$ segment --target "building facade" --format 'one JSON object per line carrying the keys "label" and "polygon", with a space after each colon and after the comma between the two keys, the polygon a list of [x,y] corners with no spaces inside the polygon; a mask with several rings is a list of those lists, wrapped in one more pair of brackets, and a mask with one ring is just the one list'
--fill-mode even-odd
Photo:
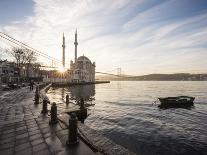
{"label": "building facade", "polygon": [[[2,83],[6,83],[10,82],[15,83],[23,81],[25,81],[27,77],[28,78],[30,79],[33,78],[33,79],[41,77],[40,76],[40,65],[38,64],[29,64],[31,65],[25,64],[20,70],[17,66],[15,62],[10,62],[6,60],[0,60],[0,82]],[[29,65],[26,67],[24,66]]]}
{"label": "building facade", "polygon": [[70,66],[70,71],[69,69],[68,73],[70,80],[68,81],[75,82],[95,82],[95,62],[92,63],[86,56],[80,56],[80,58],[79,56],[74,64],[73,61],[71,61]]}
{"label": "building facade", "polygon": [[0,60],[0,82],[3,83],[14,82],[18,81],[18,78],[17,78],[19,74],[18,73],[18,68],[17,68],[15,63],[14,62],[10,62],[6,60]]}

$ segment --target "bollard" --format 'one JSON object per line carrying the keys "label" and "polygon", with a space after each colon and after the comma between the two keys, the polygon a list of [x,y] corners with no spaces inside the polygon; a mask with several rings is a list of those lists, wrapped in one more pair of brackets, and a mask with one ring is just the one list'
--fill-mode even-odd
{"label": "bollard", "polygon": [[66,104],[68,107],[69,101],[69,95],[67,93],[66,98]]}
{"label": "bollard", "polygon": [[58,123],[57,116],[57,107],[55,102],[53,102],[51,108],[51,119],[49,123],[50,124],[54,124]]}
{"label": "bollard", "polygon": [[41,113],[44,114],[48,113],[47,105],[48,101],[46,97],[43,99],[43,102],[42,109]]}
{"label": "bollard", "polygon": [[40,99],[39,92],[39,87],[37,85],[35,93],[35,104],[39,104],[39,97]]}
{"label": "bollard", "polygon": [[77,118],[75,113],[72,113],[70,116],[69,123],[68,138],[67,142],[65,143],[68,145],[73,145],[78,143],[79,142],[77,136]]}
{"label": "bollard", "polygon": [[80,103],[80,110],[81,110],[85,109],[84,100],[85,99],[81,98]]}
{"label": "bollard", "polygon": [[82,122],[80,123],[84,123],[84,121],[87,117],[87,109],[85,107],[84,100],[85,99],[81,98],[80,103],[80,109],[78,113],[77,112],[78,120]]}

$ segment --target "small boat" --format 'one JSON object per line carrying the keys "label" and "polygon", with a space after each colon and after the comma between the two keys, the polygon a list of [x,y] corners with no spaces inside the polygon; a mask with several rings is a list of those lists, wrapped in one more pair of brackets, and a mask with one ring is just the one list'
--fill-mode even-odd
{"label": "small boat", "polygon": [[178,107],[189,106],[193,106],[194,103],[193,102],[195,98],[196,97],[182,96],[178,96],[176,97],[170,97],[162,98],[158,98],[160,102],[161,103],[159,107]]}

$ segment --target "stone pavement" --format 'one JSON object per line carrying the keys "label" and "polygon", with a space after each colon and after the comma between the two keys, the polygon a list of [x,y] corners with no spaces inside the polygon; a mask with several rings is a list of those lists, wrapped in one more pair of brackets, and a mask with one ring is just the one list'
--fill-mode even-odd
{"label": "stone pavement", "polygon": [[100,154],[90,149],[81,139],[78,145],[67,147],[66,143],[68,132],[67,126],[63,123],[59,122],[58,124],[54,125],[49,125],[50,116],[41,114],[42,104],[34,105],[34,92],[29,92],[29,88],[23,88],[12,91],[0,93],[0,151],[0,155],[4,155],[15,154],[24,155],[36,154],[40,155],[55,154],[62,155],[67,154],[76,155],[87,155]]}

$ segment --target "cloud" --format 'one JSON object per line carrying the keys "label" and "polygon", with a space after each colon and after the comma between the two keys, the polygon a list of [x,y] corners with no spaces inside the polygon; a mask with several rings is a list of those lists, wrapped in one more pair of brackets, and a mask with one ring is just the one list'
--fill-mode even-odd
{"label": "cloud", "polygon": [[[34,0],[34,16],[27,16],[24,20],[12,22],[8,25],[0,26],[0,30],[14,37],[51,56],[61,60],[62,56],[62,34],[64,31],[66,38],[66,62],[69,63],[74,57],[74,33],[76,28],[78,28],[78,55],[84,54],[97,64],[97,71],[110,70],[116,67],[122,67],[125,73],[132,74],[147,74],[155,72],[165,73],[184,72],[204,72],[207,65],[206,58],[206,49],[207,41],[206,37],[207,29],[207,15],[205,11],[193,8],[190,4],[186,4],[190,11],[186,10],[181,10],[185,3],[183,0],[179,3],[174,1],[152,1],[150,2],[142,0],[135,1],[129,0],[119,0],[115,1],[107,0],[103,1],[95,0],[78,0],[74,1],[70,0]],[[48,65],[52,62],[48,60]]]}

